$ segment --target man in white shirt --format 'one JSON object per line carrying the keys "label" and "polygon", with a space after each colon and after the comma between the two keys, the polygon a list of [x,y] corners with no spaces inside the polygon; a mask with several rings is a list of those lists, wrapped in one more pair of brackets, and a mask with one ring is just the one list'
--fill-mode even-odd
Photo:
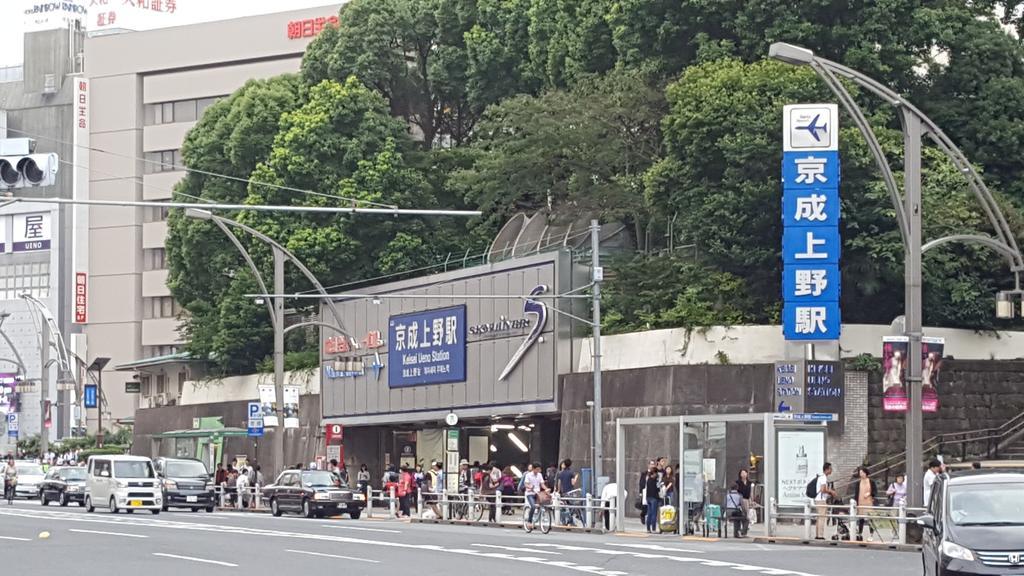
{"label": "man in white shirt", "polygon": [[528,521],[532,526],[534,519],[534,512],[537,507],[538,494],[547,489],[544,477],[540,472],[542,468],[539,464],[535,464],[533,470],[527,473],[524,480],[525,495],[530,508]]}
{"label": "man in white shirt", "polygon": [[925,508],[929,508],[930,504],[932,488],[938,476],[942,471],[942,462],[937,459],[932,459],[929,463],[929,468],[924,475],[923,484],[923,503]]}
{"label": "man in white shirt", "polygon": [[832,467],[831,463],[826,462],[823,467],[823,473],[817,477],[815,505],[817,513],[816,532],[816,540],[824,540],[825,529],[828,521],[828,500],[829,496],[835,497],[836,493],[829,485],[829,480],[828,476],[832,473]]}

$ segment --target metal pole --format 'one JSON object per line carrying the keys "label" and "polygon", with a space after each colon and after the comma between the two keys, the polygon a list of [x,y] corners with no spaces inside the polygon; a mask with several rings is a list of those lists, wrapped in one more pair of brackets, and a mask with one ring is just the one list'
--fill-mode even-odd
{"label": "metal pole", "polygon": [[103,447],[104,443],[103,420],[103,400],[102,375],[103,371],[101,368],[97,373],[97,426],[96,439],[98,447]]}
{"label": "metal pole", "polygon": [[921,194],[921,119],[914,113],[905,109],[902,112],[905,151],[904,160],[905,214],[907,215],[909,236],[905,261],[905,335],[909,338],[908,356],[909,372],[906,385],[909,398],[909,404],[906,420],[906,461],[907,497],[911,507],[921,507],[923,499],[923,478],[919,472],[922,462],[922,406],[921,391],[922,369],[922,265]]}
{"label": "metal pole", "polygon": [[40,361],[41,365],[40,382],[40,436],[39,447],[40,453],[39,455],[41,462],[48,449],[48,432],[46,426],[48,386],[49,360],[50,332],[48,323],[46,318],[42,317],[40,333],[41,342],[40,349]]}
{"label": "metal pole", "polygon": [[[281,418],[278,426],[274,433],[273,451],[276,464],[281,467],[277,471],[284,470],[287,466],[285,458],[284,405],[283,389],[284,383],[284,299],[277,296],[274,300],[274,340],[273,355],[275,391],[277,410]],[[284,255],[279,249],[273,248],[273,279],[274,289],[277,294],[282,294],[284,290]]]}
{"label": "metal pole", "polygon": [[593,442],[594,447],[593,456],[593,467],[594,485],[592,491],[596,493],[599,479],[602,475],[603,443],[602,383],[601,376],[601,282],[603,278],[603,270],[600,266],[599,256],[600,248],[600,225],[596,219],[591,221],[592,267],[593,295],[592,305],[593,339],[592,353],[593,375]]}

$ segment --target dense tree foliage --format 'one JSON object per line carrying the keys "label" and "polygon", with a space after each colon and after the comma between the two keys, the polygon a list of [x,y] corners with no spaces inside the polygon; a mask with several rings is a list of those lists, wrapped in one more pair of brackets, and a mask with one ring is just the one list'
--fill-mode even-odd
{"label": "dense tree foliage", "polygon": [[[344,284],[427,267],[452,253],[479,252],[513,213],[546,210],[569,220],[596,215],[625,225],[636,250],[616,256],[607,293],[608,330],[779,321],[781,108],[786,103],[834,100],[812,71],[764,61],[771,42],[790,41],[864,72],[906,95],[937,121],[979,167],[1020,230],[1017,206],[1024,198],[1019,175],[1024,156],[1024,47],[1011,31],[1022,28],[1023,3],[994,0],[750,0],[736,3],[691,0],[351,0],[341,10],[339,27],[326,30],[309,46],[300,75],[253,82],[208,110],[187,139],[183,157],[190,168],[228,174],[238,181],[191,172],[177,190],[182,196],[235,202],[340,206],[372,202],[413,207],[481,208],[485,217],[473,220],[244,213],[238,219],[279,240],[303,259],[326,284]],[[252,371],[270,350],[266,310],[242,296],[257,289],[236,251],[211,224],[174,214],[168,244],[171,290],[187,311],[185,326],[193,353],[210,357],[226,372]],[[893,208],[860,134],[843,119],[843,309],[847,322],[887,323],[902,312],[903,254]],[[977,247],[947,245],[925,255],[925,321],[933,325],[992,328],[991,296],[1008,282],[1005,261]],[[989,232],[987,220],[954,168],[935,150],[926,148],[924,172],[926,239],[952,232]],[[895,167],[903,152],[898,120],[888,103],[854,90]],[[264,245],[239,235],[269,279],[270,253]],[[308,289],[306,280],[289,270],[288,290]]]}

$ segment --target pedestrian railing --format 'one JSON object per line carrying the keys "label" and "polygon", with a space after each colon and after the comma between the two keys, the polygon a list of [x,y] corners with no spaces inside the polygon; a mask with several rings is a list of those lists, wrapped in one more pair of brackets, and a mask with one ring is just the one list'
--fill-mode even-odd
{"label": "pedestrian railing", "polygon": [[[414,497],[415,509],[410,505],[410,513],[417,519],[496,525],[520,525],[529,509],[527,498],[523,495],[507,495],[499,492],[493,495],[483,495],[474,491],[430,493],[418,491]],[[563,496],[554,492],[545,507],[553,511],[556,522],[563,527],[575,527],[586,530],[606,530],[608,526],[614,526],[615,509],[602,505],[601,501],[588,494],[584,496]],[[608,516],[602,524],[602,512]],[[492,506],[494,511],[492,521],[491,516]]]}
{"label": "pedestrian railing", "polygon": [[[790,507],[782,510],[775,500],[771,499],[767,512],[767,525],[769,537],[777,535],[779,520],[803,524],[803,539],[809,541],[816,537],[815,523],[824,520],[827,526],[822,533],[824,538],[834,540],[854,540],[858,522],[863,521],[868,529],[868,536],[877,534],[881,543],[900,544],[907,544],[907,525],[916,522],[916,516],[927,511],[923,508],[909,508],[905,506],[859,506],[852,498],[848,504],[832,504],[824,505],[808,502],[803,505],[802,509]],[[819,509],[825,508],[823,515]]]}

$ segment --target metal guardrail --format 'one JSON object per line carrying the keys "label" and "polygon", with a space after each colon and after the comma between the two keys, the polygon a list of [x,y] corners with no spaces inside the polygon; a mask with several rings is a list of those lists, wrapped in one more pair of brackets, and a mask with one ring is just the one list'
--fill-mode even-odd
{"label": "metal guardrail", "polygon": [[[869,527],[869,534],[874,533],[882,535],[881,527],[890,531],[889,540],[881,539],[881,543],[907,544],[907,525],[916,522],[915,516],[927,511],[923,508],[909,508],[902,505],[894,507],[882,506],[858,506],[855,500],[850,499],[849,505],[826,504],[825,520],[830,527],[834,523],[837,528],[832,540],[853,540],[856,524],[863,519]],[[769,502],[767,524],[769,537],[777,535],[779,520],[791,520],[803,523],[803,539],[809,541],[815,538],[813,526],[815,522],[820,521],[822,516],[818,512],[818,504],[809,502],[805,503],[801,512],[780,512],[778,503],[772,498]],[[844,535],[841,526],[846,528]]]}

